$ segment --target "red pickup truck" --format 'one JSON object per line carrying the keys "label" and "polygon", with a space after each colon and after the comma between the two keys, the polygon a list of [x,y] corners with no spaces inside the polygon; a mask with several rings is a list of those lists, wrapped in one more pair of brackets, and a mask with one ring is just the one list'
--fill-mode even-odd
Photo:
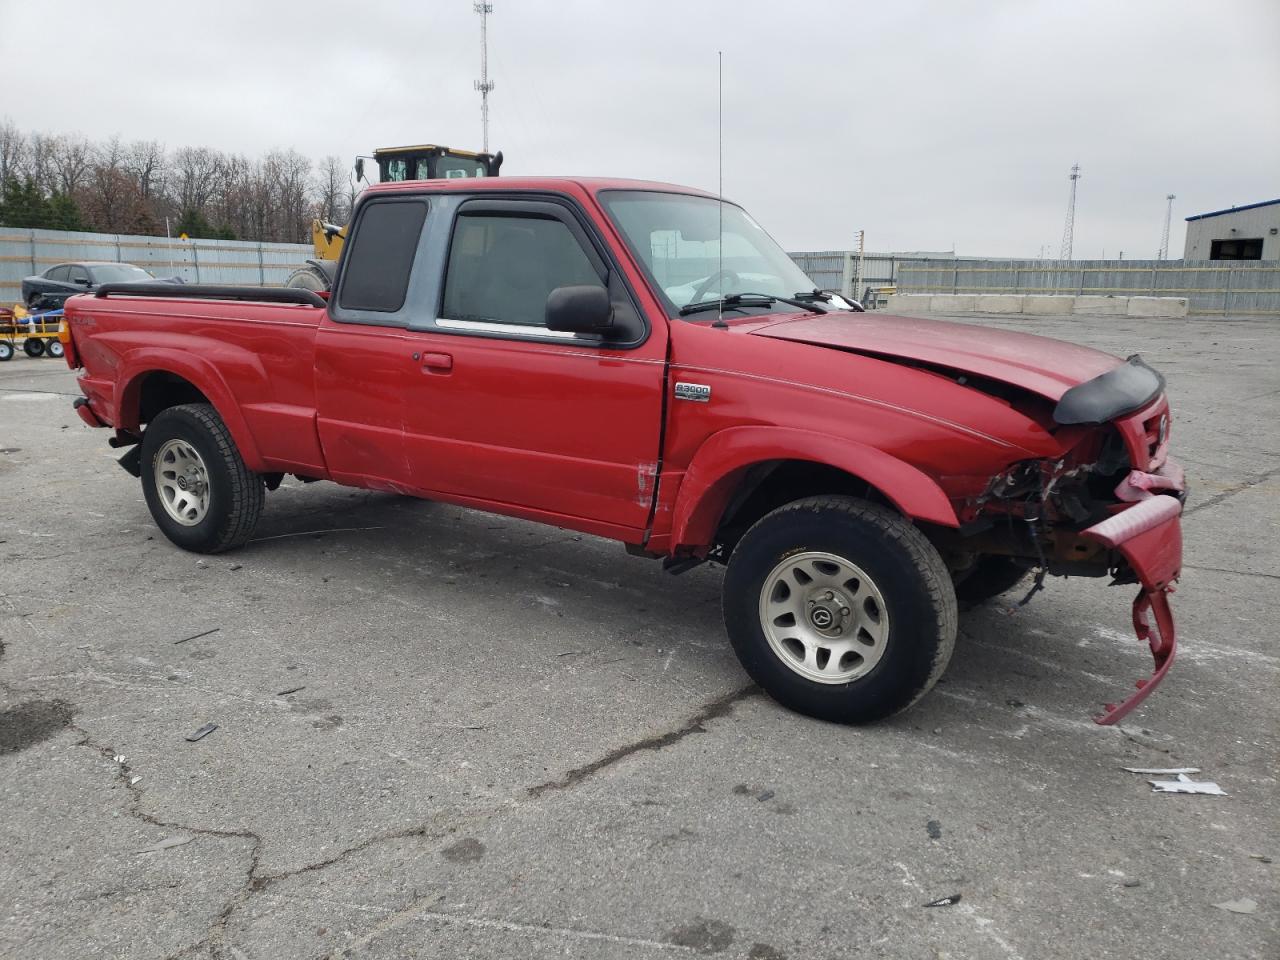
{"label": "red pickup truck", "polygon": [[874,315],[815,286],[742,208],[696,190],[634,181],[502,178],[386,184],[362,195],[329,298],[301,290],[108,285],[67,302],[66,360],[82,372],[77,410],[87,424],[111,429],[161,531],[185,550],[217,553],[248,541],[269,492],[285,474],[451,502],[610,538],[679,572],[705,560],[726,564],[723,610],[728,636],[747,672],[781,703],[812,716],[850,723],[874,720],[908,707],[934,685],[953,651],[959,603],[977,603],[1010,589],[1035,570],[1034,592],[1046,573],[1103,576],[1138,585],[1133,624],[1154,655],[1155,673],[1096,719],[1113,723],[1143,700],[1172,663],[1175,637],[1167,596],[1180,572],[1182,472],[1168,455],[1169,415],[1162,377],[1147,365],[1049,339],[968,325]]}

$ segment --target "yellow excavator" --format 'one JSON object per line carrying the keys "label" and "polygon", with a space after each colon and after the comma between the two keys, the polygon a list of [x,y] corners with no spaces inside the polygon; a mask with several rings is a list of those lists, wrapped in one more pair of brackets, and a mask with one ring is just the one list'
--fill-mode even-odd
{"label": "yellow excavator", "polygon": [[[379,182],[498,176],[503,159],[501,150],[494,154],[462,150],[431,144],[376,149],[372,157],[378,166]],[[311,221],[314,256],[290,275],[286,286],[321,292],[329,290],[333,280],[335,268],[346,237],[347,227],[316,220]],[[365,180],[364,157],[357,157],[354,168],[357,181]]]}

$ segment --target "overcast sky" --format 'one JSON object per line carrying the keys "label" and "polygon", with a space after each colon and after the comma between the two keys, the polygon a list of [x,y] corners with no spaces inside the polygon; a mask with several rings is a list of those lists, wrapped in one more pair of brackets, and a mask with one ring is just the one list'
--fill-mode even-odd
{"label": "overcast sky", "polygon": [[[495,0],[490,23],[491,147],[505,152],[504,174],[611,175],[663,180],[716,189],[717,49],[724,50],[724,194],[745,206],[787,249],[848,249],[862,228],[870,250],[956,250],[962,254],[1033,256],[1060,243],[1072,162],[1081,164],[1075,256],[1155,256],[1167,193],[1177,193],[1171,253],[1181,254],[1185,215],[1280,197],[1280,0],[1007,2],[904,2]],[[0,0],[0,113],[25,129],[208,146],[255,155],[277,146],[348,159],[378,147],[423,142],[479,148],[479,21],[470,0],[255,2],[68,2],[64,0]]]}

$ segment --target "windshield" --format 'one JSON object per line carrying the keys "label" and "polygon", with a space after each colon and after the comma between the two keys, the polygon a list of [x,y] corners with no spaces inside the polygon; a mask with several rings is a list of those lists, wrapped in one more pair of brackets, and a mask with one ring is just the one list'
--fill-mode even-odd
{"label": "windshield", "polygon": [[[769,297],[793,297],[799,292],[814,291],[815,284],[742,208],[727,202],[722,204],[713,198],[668,193],[633,191],[607,191],[601,194],[601,201],[654,282],[665,294],[674,313],[697,302],[715,301],[738,294],[756,294]],[[788,305],[759,303],[737,304],[734,311],[796,309]]]}
{"label": "windshield", "polygon": [[128,264],[95,265],[91,268],[96,283],[102,283],[144,281],[153,279],[152,275],[142,268]]}

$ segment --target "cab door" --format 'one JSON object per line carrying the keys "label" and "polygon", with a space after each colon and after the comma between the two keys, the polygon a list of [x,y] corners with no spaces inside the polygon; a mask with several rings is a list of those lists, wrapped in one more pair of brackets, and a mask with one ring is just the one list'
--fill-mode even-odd
{"label": "cab door", "polygon": [[364,487],[405,491],[410,487],[403,442],[404,382],[411,369],[407,331],[414,303],[423,298],[422,239],[429,208],[427,196],[398,196],[394,194],[365,201],[357,208],[338,283],[317,333],[315,361],[317,428],[329,474],[338,482]]}
{"label": "cab door", "polygon": [[[413,365],[404,392],[404,438],[407,466],[413,486],[463,501],[633,541],[642,539],[649,522],[661,441],[667,327],[644,322],[627,279],[580,211],[569,199],[498,199],[453,197],[449,216],[433,210],[439,295],[410,323],[407,338]],[[608,290],[616,318],[624,316],[636,334],[627,340],[547,330],[544,319],[547,296],[559,286],[600,285]]]}

